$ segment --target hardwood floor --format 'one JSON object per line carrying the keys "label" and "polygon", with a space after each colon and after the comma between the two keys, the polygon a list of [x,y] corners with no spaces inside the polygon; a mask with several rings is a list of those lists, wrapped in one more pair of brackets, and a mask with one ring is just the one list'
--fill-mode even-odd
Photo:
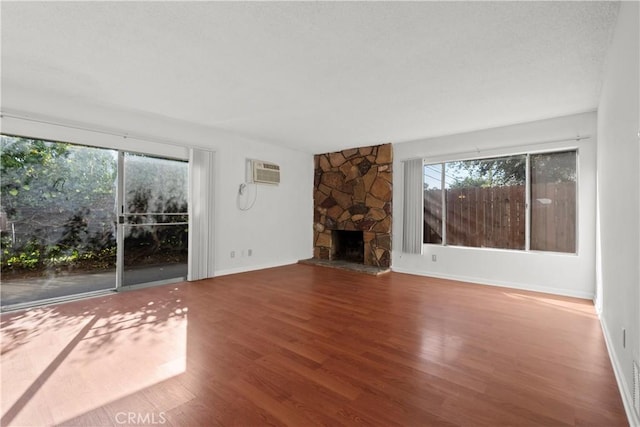
{"label": "hardwood floor", "polygon": [[541,425],[546,426],[628,426],[598,320],[590,301],[392,273],[378,277],[308,265],[295,265],[189,283],[152,288],[2,315],[2,425],[69,425],[102,426],[139,425],[191,426],[323,425],[424,426],[507,426]]}

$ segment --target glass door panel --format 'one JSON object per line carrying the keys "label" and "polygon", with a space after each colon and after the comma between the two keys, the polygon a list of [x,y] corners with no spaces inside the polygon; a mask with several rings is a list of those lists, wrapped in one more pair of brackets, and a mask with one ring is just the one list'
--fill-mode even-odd
{"label": "glass door panel", "polygon": [[43,300],[68,297],[76,294],[116,288],[116,203],[117,151],[13,136],[1,135],[2,144],[0,225],[2,258],[2,280],[0,286],[2,308],[31,304]]}
{"label": "glass door panel", "polygon": [[188,216],[187,209],[188,179],[188,162],[129,153],[123,153],[123,169],[124,175],[121,225],[123,236],[123,263],[122,286],[128,286],[148,283],[185,280],[187,275],[188,245]]}

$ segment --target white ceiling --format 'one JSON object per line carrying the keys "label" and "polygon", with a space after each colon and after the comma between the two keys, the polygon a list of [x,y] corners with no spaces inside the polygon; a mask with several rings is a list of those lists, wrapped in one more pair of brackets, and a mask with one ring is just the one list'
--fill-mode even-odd
{"label": "white ceiling", "polygon": [[597,105],[604,58],[611,38],[619,4],[612,2],[163,2],[2,2],[2,108],[65,115],[102,125],[98,111],[120,111],[131,115],[155,116],[217,128],[313,153],[462,132],[593,110]]}

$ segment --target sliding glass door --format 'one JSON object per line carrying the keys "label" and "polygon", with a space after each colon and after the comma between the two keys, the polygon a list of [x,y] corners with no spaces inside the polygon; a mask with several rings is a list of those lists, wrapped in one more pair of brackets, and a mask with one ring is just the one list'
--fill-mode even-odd
{"label": "sliding glass door", "polygon": [[2,309],[16,308],[44,301],[54,301],[78,295],[142,284],[182,280],[187,276],[188,244],[187,188],[188,162],[147,156],[106,149],[13,136],[1,135],[0,219],[1,265],[0,296]]}
{"label": "sliding glass door", "polygon": [[115,206],[117,171],[117,152],[112,150],[2,135],[1,190],[0,224],[2,257],[2,278],[0,289],[2,307],[27,304],[37,301],[67,297],[71,295],[116,288],[116,251]]}
{"label": "sliding glass door", "polygon": [[188,255],[188,219],[187,206],[188,184],[188,162],[129,153],[121,153],[121,169],[124,177],[121,202],[120,231],[122,235],[121,255],[123,266],[121,281],[121,286],[128,286],[186,279]]}

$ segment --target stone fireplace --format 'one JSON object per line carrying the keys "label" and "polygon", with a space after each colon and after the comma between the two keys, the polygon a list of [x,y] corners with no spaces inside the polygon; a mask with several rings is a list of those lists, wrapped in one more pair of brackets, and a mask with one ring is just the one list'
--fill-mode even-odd
{"label": "stone fireplace", "polygon": [[314,199],[314,258],[322,260],[343,260],[381,268],[389,268],[391,263],[392,188],[392,144],[386,144],[375,146],[356,148],[315,156]]}

